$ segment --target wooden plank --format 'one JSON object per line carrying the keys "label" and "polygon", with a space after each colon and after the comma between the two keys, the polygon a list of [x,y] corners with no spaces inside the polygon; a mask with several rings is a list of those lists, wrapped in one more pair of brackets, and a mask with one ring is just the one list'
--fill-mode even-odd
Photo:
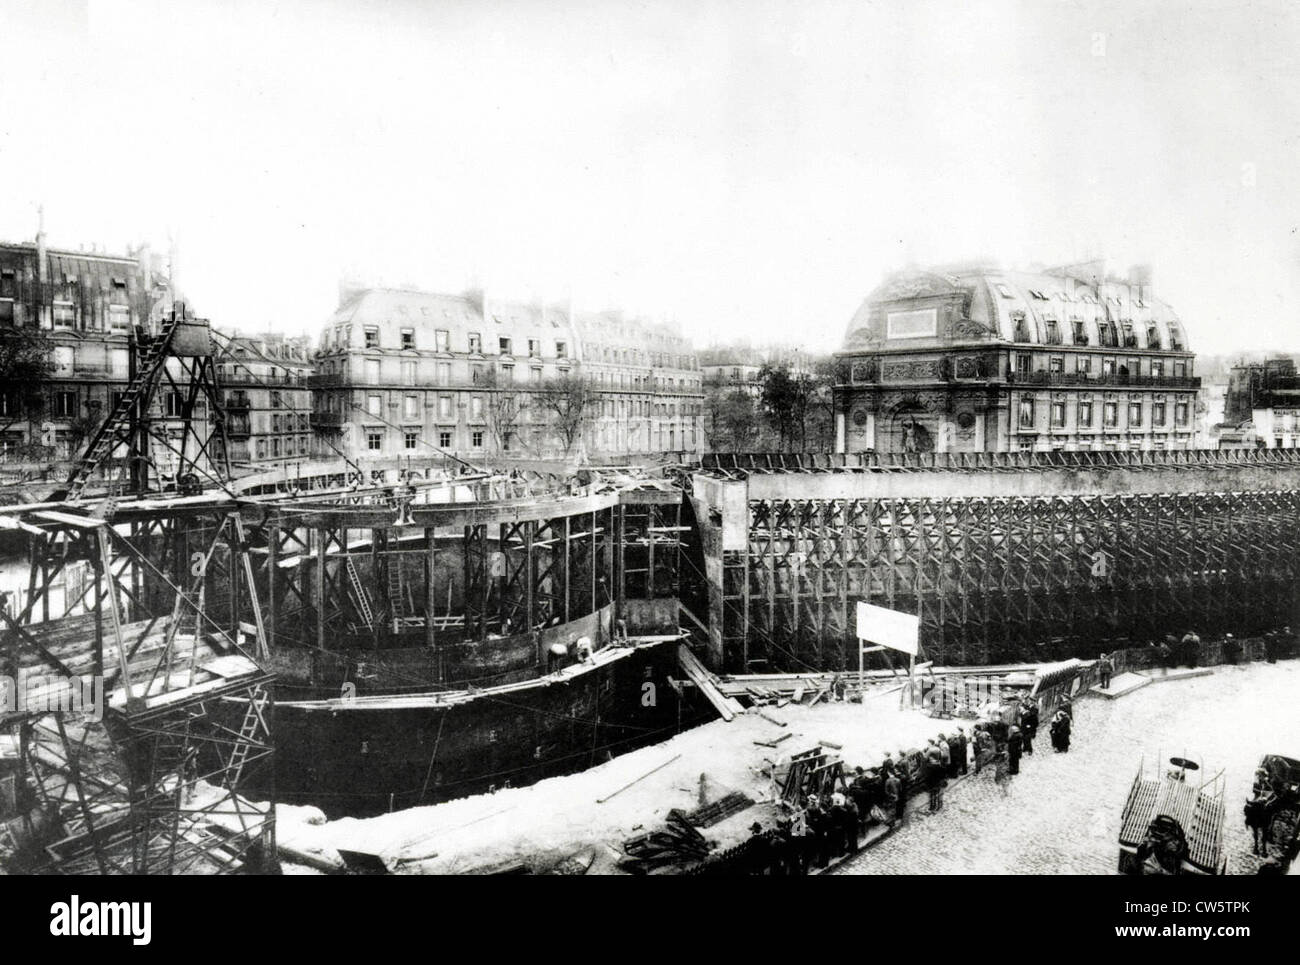
{"label": "wooden plank", "polygon": [[89,530],[94,530],[107,525],[107,520],[90,517],[78,516],[69,513],[47,510],[34,513],[36,517],[63,525]]}

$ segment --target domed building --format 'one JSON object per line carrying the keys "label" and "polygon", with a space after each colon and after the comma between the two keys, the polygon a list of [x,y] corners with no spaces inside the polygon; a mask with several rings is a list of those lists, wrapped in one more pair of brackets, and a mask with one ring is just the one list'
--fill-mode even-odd
{"label": "domed building", "polygon": [[1152,294],[1150,269],[1134,268],[1126,280],[1107,276],[1100,262],[1035,271],[1008,271],[985,265],[909,270],[893,275],[869,295],[851,321],[840,353],[840,376],[835,387],[837,452],[970,452],[1191,449],[1194,445],[1196,395],[1200,385],[1182,322],[1172,308]]}

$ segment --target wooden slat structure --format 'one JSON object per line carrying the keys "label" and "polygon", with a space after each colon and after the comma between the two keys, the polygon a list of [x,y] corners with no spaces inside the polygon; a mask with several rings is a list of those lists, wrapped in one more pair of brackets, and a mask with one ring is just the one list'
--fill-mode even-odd
{"label": "wooden slat structure", "polygon": [[1188,860],[1200,873],[1219,874],[1224,864],[1222,833],[1224,810],[1221,796],[1206,794],[1193,785],[1167,778],[1158,779],[1139,775],[1135,778],[1125,805],[1119,839],[1122,845],[1135,848],[1142,843],[1151,822],[1158,815],[1168,815],[1178,822],[1186,837],[1189,849]]}

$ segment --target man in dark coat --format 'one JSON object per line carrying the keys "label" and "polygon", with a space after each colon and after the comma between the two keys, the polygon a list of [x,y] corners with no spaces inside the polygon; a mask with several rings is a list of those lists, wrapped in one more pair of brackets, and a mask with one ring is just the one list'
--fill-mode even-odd
{"label": "man in dark coat", "polygon": [[885,780],[884,785],[884,810],[887,816],[897,823],[902,821],[904,814],[904,801],[902,793],[902,782],[896,770],[891,770]]}
{"label": "man in dark coat", "polygon": [[1113,664],[1107,653],[1101,653],[1097,662],[1097,667],[1101,689],[1109,689],[1113,670]]}
{"label": "man in dark coat", "polygon": [[1050,727],[1052,745],[1057,752],[1068,752],[1069,748],[1071,727],[1071,716],[1062,708],[1055,716]]}
{"label": "man in dark coat", "polygon": [[1033,743],[1039,723],[1039,713],[1036,701],[1030,700],[1022,707],[1020,719],[1021,738],[1023,753],[1033,755]]}
{"label": "man in dark coat", "polygon": [[846,850],[850,854],[858,853],[860,845],[860,813],[857,804],[852,797],[848,797],[843,807],[843,824]]}
{"label": "man in dark coat", "polygon": [[943,787],[946,780],[946,772],[943,766],[941,756],[936,749],[927,756],[924,773],[926,785],[929,792],[929,808],[932,813],[942,808]]}
{"label": "man in dark coat", "polygon": [[1018,774],[1022,748],[1022,733],[1020,727],[1013,725],[1009,728],[1007,744],[1008,762],[1009,773],[1013,775]]}
{"label": "man in dark coat", "polygon": [[772,854],[771,841],[759,823],[755,822],[750,828],[751,836],[747,843],[747,848],[744,855],[748,873],[752,875],[766,875],[770,873],[772,862]]}
{"label": "man in dark coat", "polygon": [[828,816],[815,798],[810,801],[806,814],[806,818],[809,832],[812,838],[810,867],[820,868],[825,867],[828,862],[830,850],[828,828]]}

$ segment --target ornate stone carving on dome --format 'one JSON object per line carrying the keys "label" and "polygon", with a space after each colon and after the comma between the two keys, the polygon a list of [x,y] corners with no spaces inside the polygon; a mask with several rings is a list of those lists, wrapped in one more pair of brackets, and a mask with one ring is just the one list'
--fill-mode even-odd
{"label": "ornate stone carving on dome", "polygon": [[993,329],[974,319],[962,317],[952,322],[951,332],[953,338],[985,338],[996,337],[997,333]]}
{"label": "ornate stone carving on dome", "polygon": [[938,276],[927,274],[910,274],[889,279],[872,294],[872,301],[877,302],[903,301],[920,297],[941,296],[956,294],[964,294],[964,291]]}
{"label": "ornate stone carving on dome", "polygon": [[880,342],[881,338],[868,324],[852,330],[846,338],[843,346],[843,350],[850,350],[870,347]]}
{"label": "ornate stone carving on dome", "polygon": [[884,363],[882,381],[891,382],[936,380],[941,379],[942,371],[941,360],[937,359],[930,360],[892,361]]}

